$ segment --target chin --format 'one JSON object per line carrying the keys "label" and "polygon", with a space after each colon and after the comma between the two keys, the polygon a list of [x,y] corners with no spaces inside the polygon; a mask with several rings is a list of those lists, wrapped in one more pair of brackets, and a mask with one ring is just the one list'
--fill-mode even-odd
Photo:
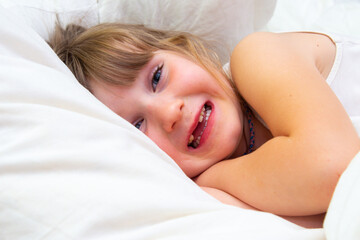
{"label": "chin", "polygon": [[183,162],[180,166],[179,164],[180,167],[183,171],[189,178],[193,178],[196,177],[204,172],[209,168],[218,162],[219,161],[215,161],[215,163],[210,162],[198,159],[194,159],[192,162],[192,160],[188,161],[187,167]]}
{"label": "chin", "polygon": [[223,160],[235,158],[241,156],[241,154],[239,152],[240,146],[240,142],[241,138],[237,136],[238,137],[234,137],[231,139],[237,139],[239,140],[235,142],[235,141],[228,144],[228,148],[224,149],[225,153],[223,158],[221,159]]}

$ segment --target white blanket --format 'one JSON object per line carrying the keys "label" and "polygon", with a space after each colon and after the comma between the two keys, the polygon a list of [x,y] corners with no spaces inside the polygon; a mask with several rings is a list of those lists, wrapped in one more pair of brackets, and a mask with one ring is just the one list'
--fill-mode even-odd
{"label": "white blanket", "polygon": [[360,239],[360,151],[348,166],[348,167],[341,177],[339,181],[331,201],[331,203],[327,213],[324,225],[326,236],[328,240],[351,240]]}

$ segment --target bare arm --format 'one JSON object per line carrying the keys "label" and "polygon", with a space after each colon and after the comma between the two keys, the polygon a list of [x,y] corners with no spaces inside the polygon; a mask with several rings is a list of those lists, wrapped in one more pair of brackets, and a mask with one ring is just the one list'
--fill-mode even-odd
{"label": "bare arm", "polygon": [[239,207],[245,209],[257,210],[257,209],[247,204],[235,197],[221,190],[215,188],[207,187],[201,187],[204,191],[211,195],[222,203]]}
{"label": "bare arm", "polygon": [[235,49],[231,59],[232,75],[241,94],[250,105],[260,114],[267,124],[274,138],[267,142],[254,152],[246,156],[235,159],[223,161],[215,165],[203,173],[197,180],[198,185],[212,187],[220,189],[259,209],[281,215],[297,216],[318,214],[326,211],[334,189],[340,176],[354,155],[359,151],[360,141],[350,120],[341,104],[320,73],[317,65],[316,48],[319,44],[311,41],[298,41],[291,35],[286,35],[266,33],[256,33],[242,41]]}
{"label": "bare arm", "polygon": [[[202,187],[203,190],[221,202],[228,205],[231,205],[245,209],[248,209],[258,211],[257,209],[243,202],[237,198],[225,192],[218,189],[207,187]],[[320,228],[323,226],[323,222],[325,215],[326,214],[318,214],[320,215],[305,216],[301,216],[289,217],[279,216],[291,222],[303,227],[310,228]]]}

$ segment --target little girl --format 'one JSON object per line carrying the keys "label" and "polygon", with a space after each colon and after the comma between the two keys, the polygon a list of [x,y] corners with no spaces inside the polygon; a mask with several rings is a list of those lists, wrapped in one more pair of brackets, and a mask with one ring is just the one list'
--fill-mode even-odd
{"label": "little girl", "polygon": [[326,211],[339,177],[360,148],[360,140],[348,116],[360,115],[360,104],[359,83],[360,71],[353,62],[360,62],[360,44],[318,33],[254,33],[242,40],[233,51],[230,62],[231,77],[224,72],[215,54],[208,45],[198,38],[188,33],[155,30],[136,25],[109,23],[86,29],[70,24],[65,30],[58,25],[49,44],[74,74],[80,83],[109,108],[141,130],[174,160],[189,177],[205,190],[223,202],[239,206],[257,209],[284,216],[318,216]]}

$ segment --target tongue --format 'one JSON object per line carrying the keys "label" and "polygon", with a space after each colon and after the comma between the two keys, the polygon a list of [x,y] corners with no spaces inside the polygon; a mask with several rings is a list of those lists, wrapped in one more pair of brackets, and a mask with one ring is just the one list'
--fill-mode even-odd
{"label": "tongue", "polygon": [[192,134],[194,137],[194,141],[196,141],[196,140],[203,130],[205,125],[206,119],[205,121],[205,117],[201,123],[200,121]]}

